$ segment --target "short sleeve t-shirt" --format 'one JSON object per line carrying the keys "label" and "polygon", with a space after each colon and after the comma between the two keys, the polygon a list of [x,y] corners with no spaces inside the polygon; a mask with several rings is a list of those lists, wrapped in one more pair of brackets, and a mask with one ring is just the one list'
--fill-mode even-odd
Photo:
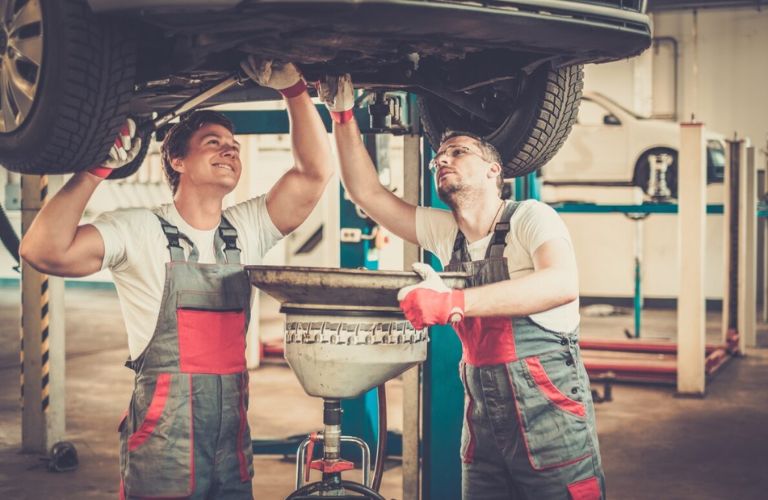
{"label": "short sleeve t-shirt", "polygon": [[[557,213],[547,204],[534,200],[527,200],[520,203],[510,221],[510,230],[507,236],[504,257],[506,257],[511,280],[533,273],[534,269],[532,256],[539,246],[548,241],[560,238],[564,239],[572,246],[570,235],[564,223]],[[416,214],[416,231],[419,245],[436,255],[443,266],[449,264],[458,227],[450,211],[418,206]],[[531,315],[531,319],[544,328],[558,332],[567,333],[577,329],[579,320],[578,299],[546,311]],[[480,260],[484,258],[492,236],[492,234],[467,245],[472,260]]]}
{"label": "short sleeve t-shirt", "polygon": [[[153,335],[160,309],[165,277],[165,264],[171,260],[166,239],[156,213],[175,226],[192,240],[199,253],[198,263],[215,263],[214,238],[217,228],[209,230],[199,230],[192,227],[181,217],[173,203],[152,210],[143,208],[113,211],[102,214],[92,223],[100,233],[104,241],[105,253],[101,269],[110,268],[116,286],[126,326],[130,356],[134,360],[142,353]],[[223,210],[223,214],[237,231],[242,264],[256,265],[260,263],[264,254],[276,244],[283,236],[275,226],[267,211],[265,196],[260,196]],[[180,243],[188,258],[190,246],[182,239]]]}

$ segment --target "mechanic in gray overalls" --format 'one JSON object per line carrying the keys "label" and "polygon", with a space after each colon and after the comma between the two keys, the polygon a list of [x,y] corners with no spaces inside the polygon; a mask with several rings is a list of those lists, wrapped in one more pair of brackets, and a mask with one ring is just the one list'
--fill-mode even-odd
{"label": "mechanic in gray overalls", "polygon": [[417,263],[414,268],[425,281],[401,290],[398,296],[403,312],[416,328],[452,322],[460,338],[464,352],[459,370],[465,389],[465,417],[462,435],[462,497],[466,499],[603,499],[605,490],[588,379],[580,356],[578,344],[578,284],[575,258],[568,230],[554,210],[539,201],[505,202],[501,199],[502,175],[501,159],[495,148],[481,138],[468,133],[453,133],[445,137],[431,165],[439,195],[451,211],[417,207],[403,201],[380,184],[353,117],[344,111],[352,107],[352,85],[348,75],[324,81],[319,94],[332,112],[343,118],[333,126],[346,193],[375,221],[402,238],[434,253],[448,270],[467,272],[470,276],[467,290],[450,290],[429,266]]}
{"label": "mechanic in gray overalls", "polygon": [[134,137],[135,125],[130,121],[122,131],[106,163],[74,176],[41,211],[24,238],[20,254],[42,272],[65,276],[84,276],[108,267],[112,271],[125,319],[130,355],[129,367],[136,371],[134,392],[120,426],[120,498],[252,499],[252,443],[247,420],[248,384],[245,351],[251,288],[242,263],[258,264],[265,252],[304,221],[320,198],[332,174],[333,161],[325,127],[308,94],[304,80],[292,64],[281,65],[249,58],[242,67],[257,83],[281,91],[290,117],[294,164],[267,193],[222,210],[223,199],[237,187],[242,167],[232,124],[223,114],[199,110],[185,117],[168,132],[163,145],[163,163],[173,194],[173,202],[153,209],[120,210],[103,214],[91,224],[78,225],[86,204],[103,178],[134,159],[142,146]]}

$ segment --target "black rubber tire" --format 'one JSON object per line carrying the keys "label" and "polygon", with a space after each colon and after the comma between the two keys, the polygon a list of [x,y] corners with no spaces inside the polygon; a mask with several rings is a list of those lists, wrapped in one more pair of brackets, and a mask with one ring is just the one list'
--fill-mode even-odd
{"label": "black rubber tire", "polygon": [[136,55],[135,42],[126,30],[97,17],[92,13],[85,0],[40,0],[43,23],[43,60],[38,87],[30,113],[20,127],[10,133],[0,133],[0,164],[13,171],[29,174],[58,174],[84,170],[106,159],[110,147],[127,115],[135,77]]}
{"label": "black rubber tire", "polygon": [[677,151],[667,148],[654,148],[643,153],[636,162],[632,181],[634,185],[640,187],[647,196],[652,194],[648,192],[649,186],[649,167],[648,157],[652,155],[663,154],[670,154],[674,161],[667,167],[666,180],[672,198],[676,199],[678,192],[678,155]]}
{"label": "black rubber tire", "polygon": [[450,129],[470,132],[483,137],[498,149],[504,161],[504,176],[508,178],[521,176],[539,169],[551,159],[564,143],[576,119],[583,88],[583,66],[575,65],[556,68],[547,65],[536,70],[526,81],[511,110],[502,123],[491,125],[474,123],[467,112],[460,113],[434,97],[424,96],[419,98],[422,125],[425,133],[431,144],[437,147],[443,134]]}

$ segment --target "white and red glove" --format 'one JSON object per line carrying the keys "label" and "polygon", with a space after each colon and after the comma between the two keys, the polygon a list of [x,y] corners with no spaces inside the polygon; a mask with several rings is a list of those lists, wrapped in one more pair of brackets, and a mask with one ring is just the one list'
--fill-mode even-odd
{"label": "white and red glove", "polygon": [[142,140],[135,137],[136,133],[136,124],[132,119],[128,118],[120,130],[109,152],[109,159],[98,165],[91,167],[88,172],[103,179],[107,178],[115,170],[128,164],[134,160],[140,152]]}
{"label": "white and red glove", "polygon": [[319,82],[317,88],[319,97],[329,110],[332,120],[337,123],[345,123],[351,121],[354,116],[353,110],[355,102],[354,88],[349,74],[345,74],[340,76],[327,76]]}
{"label": "white and red glove", "polygon": [[405,316],[417,330],[429,326],[460,322],[464,317],[464,291],[447,287],[435,270],[425,263],[413,263],[413,270],[424,280],[418,284],[405,287],[399,290],[397,297]]}
{"label": "white and red glove", "polygon": [[300,95],[306,91],[307,87],[305,80],[300,72],[292,62],[284,63],[267,59],[262,59],[251,54],[247,59],[243,60],[240,65],[244,72],[255,82],[260,86],[267,87],[274,89],[281,93],[285,98],[291,98]]}

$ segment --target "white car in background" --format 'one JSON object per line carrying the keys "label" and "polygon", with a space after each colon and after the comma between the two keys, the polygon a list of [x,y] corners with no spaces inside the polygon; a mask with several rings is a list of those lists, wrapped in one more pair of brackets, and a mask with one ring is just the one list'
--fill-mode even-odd
{"label": "white car in background", "polygon": [[[677,193],[677,153],[679,148],[680,126],[677,122],[647,118],[629,110],[602,94],[591,92],[584,92],[576,121],[568,138],[560,150],[542,169],[543,181],[553,185],[603,185],[607,186],[636,185],[648,192],[650,171],[649,160],[650,155],[669,154],[673,160],[667,170],[667,184],[674,198]],[[725,152],[724,135],[704,131],[707,148],[707,183],[722,182],[725,162]]]}

